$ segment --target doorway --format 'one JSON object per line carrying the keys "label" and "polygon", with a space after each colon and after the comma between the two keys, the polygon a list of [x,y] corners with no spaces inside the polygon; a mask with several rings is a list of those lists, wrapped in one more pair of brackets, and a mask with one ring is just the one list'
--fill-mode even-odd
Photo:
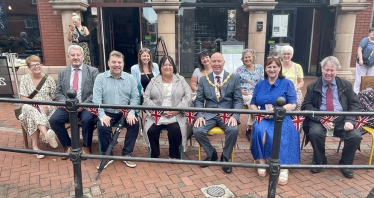
{"label": "doorway", "polygon": [[[106,60],[108,60],[110,52],[114,50],[121,52],[124,56],[125,65],[123,70],[126,72],[130,72],[131,65],[137,64],[137,51],[139,50],[140,36],[140,29],[139,8],[132,8],[125,7],[121,8],[102,8],[103,24],[103,28],[104,46],[105,50]],[[103,64],[107,67],[107,63]]]}

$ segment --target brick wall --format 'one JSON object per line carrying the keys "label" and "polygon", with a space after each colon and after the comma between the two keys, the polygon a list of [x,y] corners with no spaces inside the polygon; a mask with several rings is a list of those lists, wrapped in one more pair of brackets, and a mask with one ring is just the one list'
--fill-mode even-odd
{"label": "brick wall", "polygon": [[371,3],[367,8],[365,11],[358,12],[356,17],[355,32],[353,42],[352,54],[351,61],[351,67],[355,67],[355,64],[357,55],[357,51],[359,44],[362,39],[363,38],[368,36],[368,30],[371,26],[372,10],[373,2],[374,0],[367,0],[367,3]]}
{"label": "brick wall", "polygon": [[62,20],[60,12],[56,15],[52,14],[54,10],[49,2],[51,0],[38,0],[38,10],[39,16],[40,32],[42,41],[43,59],[44,65],[53,66],[62,66],[66,64],[65,57],[64,44],[63,37]]}

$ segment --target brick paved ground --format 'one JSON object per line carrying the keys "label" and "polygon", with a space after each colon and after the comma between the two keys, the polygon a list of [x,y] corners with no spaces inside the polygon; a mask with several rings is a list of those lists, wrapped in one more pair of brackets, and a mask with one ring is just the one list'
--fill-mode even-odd
{"label": "brick paved ground", "polygon": [[[267,193],[268,178],[260,178],[254,169],[234,168],[232,174],[223,174],[221,167],[211,167],[202,169],[194,165],[163,164],[142,162],[134,169],[126,167],[124,163],[119,161],[115,162],[102,172],[99,180],[94,179],[97,172],[96,167],[100,161],[88,159],[82,163],[82,171],[84,192],[96,197],[204,197],[200,189],[212,185],[224,184],[238,197],[265,197]],[[0,197],[68,197],[74,195],[73,168],[69,160],[64,161],[59,158],[50,156],[40,160],[33,155],[7,152],[0,152]],[[321,173],[312,175],[309,170],[291,170],[288,186],[277,186],[277,197],[366,197],[368,193],[374,186],[374,171],[356,170],[354,179],[347,179],[342,176],[339,170],[327,170]],[[0,103],[1,110],[0,119],[0,146],[24,148],[21,130],[19,121],[14,118],[13,110],[15,106],[8,104]],[[235,151],[235,162],[252,162],[252,157],[250,153],[248,144],[242,127],[238,140],[238,147]],[[365,134],[361,146],[361,152],[357,152],[354,164],[367,164],[370,149],[371,135]],[[339,138],[327,138],[327,156],[329,164],[337,164],[340,157],[335,151]],[[301,153],[301,164],[307,164],[311,163],[312,149],[308,145]],[[147,157],[147,150],[139,138],[134,151],[134,156]],[[183,156],[184,159],[197,160],[197,152],[196,141]],[[221,145],[223,136],[210,136],[219,153],[222,152]],[[40,149],[51,151],[62,151],[61,145],[55,150],[42,142]],[[114,149],[115,155],[119,155],[124,142],[120,142]],[[162,146],[161,157],[167,158],[168,146]],[[93,150],[97,154],[97,134],[95,131]],[[123,140],[124,132],[119,138]],[[245,115],[240,119],[245,120]]]}

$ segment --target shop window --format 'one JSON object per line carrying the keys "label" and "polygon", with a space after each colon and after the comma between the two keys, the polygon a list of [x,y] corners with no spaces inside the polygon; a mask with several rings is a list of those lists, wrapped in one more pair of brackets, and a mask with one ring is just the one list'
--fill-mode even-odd
{"label": "shop window", "polygon": [[19,59],[24,59],[28,56],[33,54],[38,55],[42,58],[42,54],[40,34],[36,1],[36,0],[5,0],[0,2],[0,7],[2,12],[0,12],[0,53],[6,53],[6,52],[18,54]]}
{"label": "shop window", "polygon": [[[220,43],[223,42],[234,39],[238,41],[245,42],[247,47],[248,33],[248,13],[245,13],[242,8],[212,7],[183,7],[179,10],[178,17],[177,48],[178,46],[177,62],[180,68],[180,73],[185,76],[190,76],[198,64],[198,54],[202,51],[207,51],[210,53],[220,51]],[[235,18],[235,25],[233,26],[229,19],[230,16]]]}

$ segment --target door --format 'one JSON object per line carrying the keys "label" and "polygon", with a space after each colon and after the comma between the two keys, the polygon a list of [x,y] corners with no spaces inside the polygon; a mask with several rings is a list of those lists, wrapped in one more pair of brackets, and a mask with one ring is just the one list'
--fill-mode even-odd
{"label": "door", "polygon": [[[121,52],[124,56],[125,65],[123,70],[126,72],[130,72],[131,66],[137,63],[137,52],[139,47],[140,41],[140,28],[139,9],[138,7],[134,8],[122,7],[124,8],[103,8],[103,28],[102,32],[104,41],[104,45],[105,53],[100,54],[103,56],[106,55],[106,60],[108,60],[110,52],[114,50]],[[103,63],[107,68],[107,63]]]}

